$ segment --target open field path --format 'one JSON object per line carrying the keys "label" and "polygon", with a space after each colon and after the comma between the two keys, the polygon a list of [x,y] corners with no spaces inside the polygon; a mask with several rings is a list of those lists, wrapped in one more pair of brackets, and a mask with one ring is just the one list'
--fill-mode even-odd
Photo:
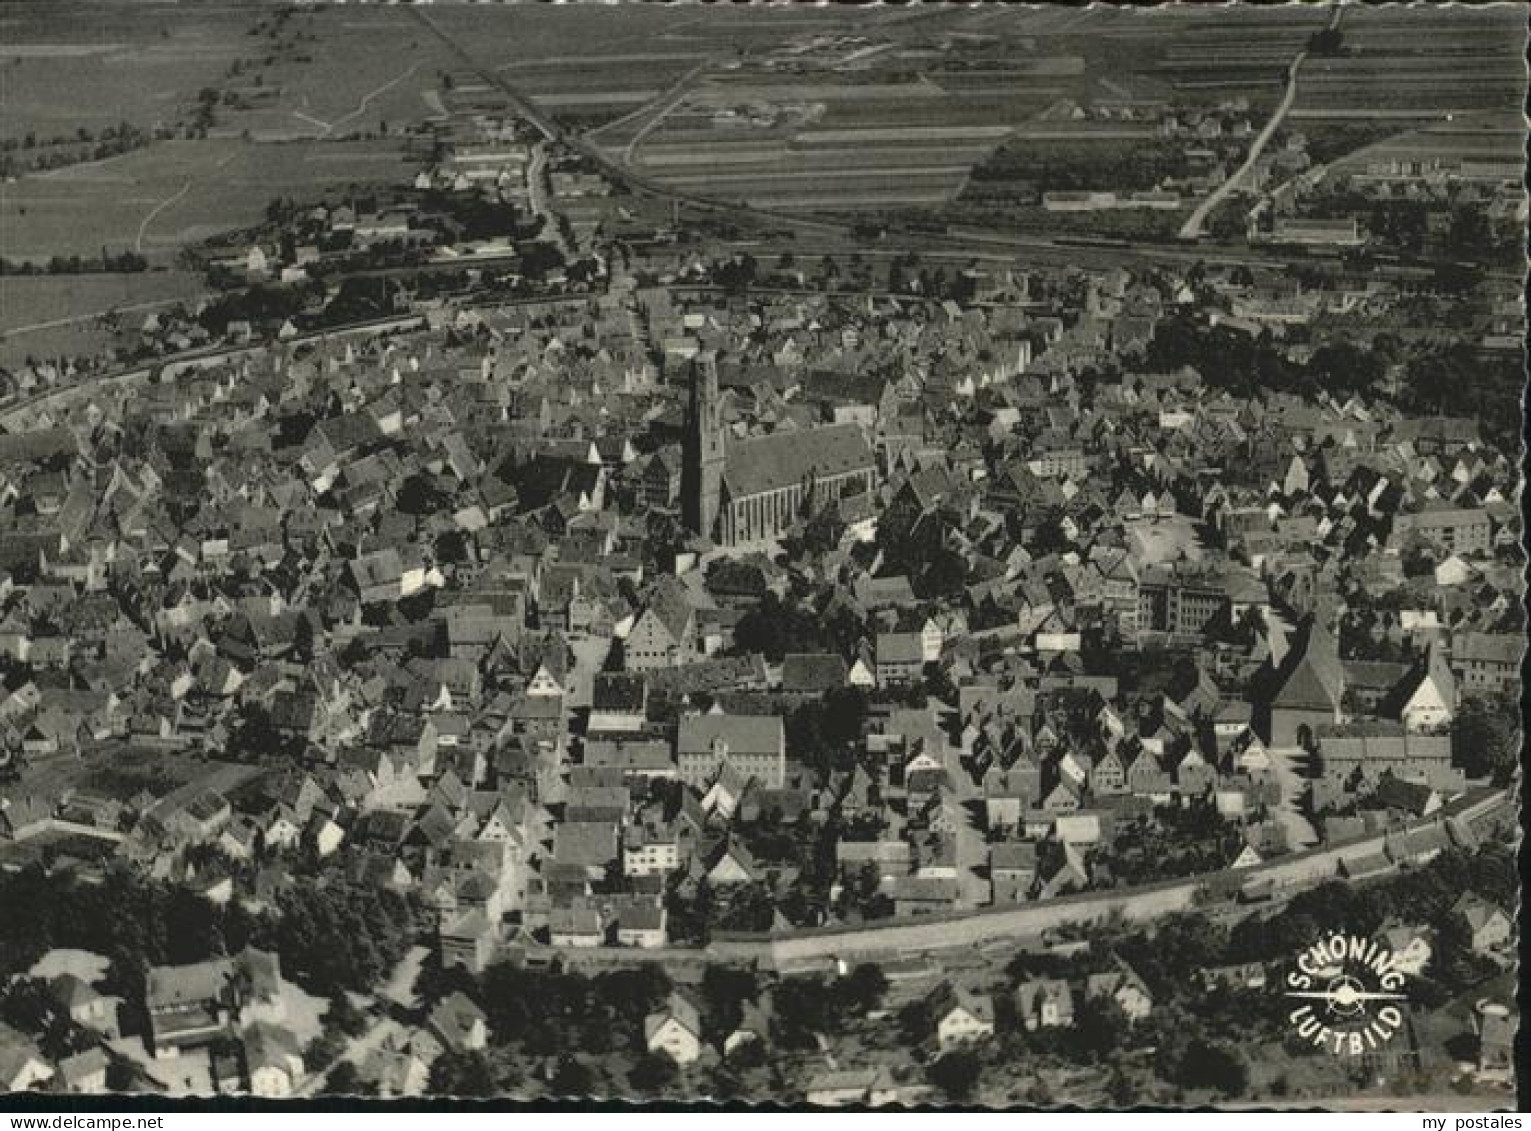
{"label": "open field path", "polygon": [[[713,60],[709,57],[702,60],[679,77],[667,88],[650,101],[585,135],[587,140],[597,140],[600,134],[623,127],[633,121],[658,110],[663,117],[676,108],[672,100],[686,93],[691,83],[712,64]],[[654,126],[652,122],[639,129],[640,134],[645,133]]]}
{"label": "open field path", "polygon": [[[140,224],[136,235],[134,248],[136,253],[142,254],[144,238],[150,225],[160,214],[180,201],[192,188],[195,182],[194,178],[188,178],[179,191],[155,206],[144,218]],[[236,149],[227,154],[214,165],[214,171],[220,170],[229,164],[240,152]]]}
{"label": "open field path", "polygon": [[585,136],[587,140],[595,140],[595,134],[621,126],[647,114],[652,116],[637,130],[624,149],[622,161],[629,165],[633,163],[637,146],[672,113],[683,105],[693,82],[712,65],[712,60],[708,57],[689,69],[655,99],[593,133]]}
{"label": "open field path", "polygon": [[66,164],[49,170],[27,175],[37,180],[51,180],[63,177],[76,176],[82,171],[106,166],[135,154],[136,150],[127,151],[88,161]]}
{"label": "open field path", "polygon": [[[391,90],[409,78],[421,65],[418,60],[403,72],[364,95],[360,100],[356,108],[335,121],[327,122],[302,110],[291,110],[292,116],[319,129],[318,138],[328,138],[339,128],[354,120],[364,113],[372,101]],[[309,105],[306,94],[302,101],[304,106]],[[440,107],[438,102],[439,111],[444,114],[444,107]]]}
{"label": "open field path", "polygon": [[333,128],[331,123],[325,122],[302,111],[293,110],[291,115],[304,122],[317,127],[327,133]]}
{"label": "open field path", "polygon": [[363,96],[356,108],[348,114],[332,123],[326,131],[326,135],[361,116],[374,99],[386,93],[406,80],[418,70],[422,63],[417,61],[402,73]]}
{"label": "open field path", "polygon": [[179,201],[190,191],[193,185],[193,180],[188,178],[176,193],[157,204],[142,220],[137,231],[134,248],[137,253],[142,253],[144,237],[151,223],[159,214]]}

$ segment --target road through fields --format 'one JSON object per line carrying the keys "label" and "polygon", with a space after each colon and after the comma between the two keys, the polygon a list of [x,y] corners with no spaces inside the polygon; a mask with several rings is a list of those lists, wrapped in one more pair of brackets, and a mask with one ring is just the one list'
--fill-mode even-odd
{"label": "road through fields", "polygon": [[1207,218],[1216,207],[1249,176],[1261,154],[1289,112],[1296,98],[1298,73],[1308,53],[1301,51],[1289,66],[1286,89],[1282,99],[1269,120],[1251,145],[1244,161],[1232,174],[1195,208],[1180,230],[1179,239],[1192,240],[1199,238]]}
{"label": "road through fields", "polygon": [[[1243,163],[1211,194],[1197,206],[1180,230],[1179,239],[1192,240],[1199,238],[1207,218],[1217,206],[1249,176],[1262,153],[1291,110],[1297,94],[1299,72],[1309,53],[1305,50],[1297,54],[1288,68],[1286,87],[1281,101],[1250,147]],[[1337,28],[1342,10],[1337,4],[1327,26],[1331,31]]]}

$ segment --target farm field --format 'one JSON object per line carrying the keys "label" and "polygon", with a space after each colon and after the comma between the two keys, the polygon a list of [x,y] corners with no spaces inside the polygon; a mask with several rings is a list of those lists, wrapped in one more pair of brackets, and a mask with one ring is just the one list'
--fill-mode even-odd
{"label": "farm field", "polygon": [[0,276],[0,334],[11,334],[23,327],[75,318],[135,304],[169,302],[194,298],[204,289],[200,277],[192,273],[169,271],[129,274],[99,274],[56,276]]}
{"label": "farm field", "polygon": [[622,114],[658,97],[663,90],[707,57],[689,54],[655,53],[645,56],[609,59],[554,62],[517,62],[500,68],[507,78],[542,108],[556,115],[563,108],[609,107]]}
{"label": "farm field", "polygon": [[57,4],[10,3],[0,24],[0,92],[7,108],[0,136],[20,137],[35,131],[41,138],[124,121],[145,130],[187,119],[202,88],[220,89],[233,99],[220,102],[212,135],[240,136],[247,131],[256,138],[324,137],[376,132],[382,124],[407,125],[423,119],[430,111],[422,93],[434,87],[438,69],[451,65],[439,42],[401,11],[374,9],[360,18],[342,7],[306,9],[283,28],[280,48],[265,20],[271,9],[233,4],[188,7],[172,4],[84,5],[65,0],[65,6],[79,11],[78,18],[59,19]]}
{"label": "farm field", "polygon": [[[860,11],[827,8],[549,5],[398,7],[315,6],[276,11],[215,1],[191,11],[155,1],[62,22],[37,0],[16,0],[0,18],[0,89],[7,103],[7,127],[66,103],[141,126],[188,112],[204,83],[222,90],[206,140],[177,141],[0,185],[0,230],[10,257],[36,257],[137,249],[163,265],[185,244],[255,221],[274,195],[307,196],[407,175],[399,134],[451,107],[501,106],[503,102],[424,21],[614,158],[677,188],[804,211],[962,202],[988,210],[1023,206],[1026,191],[1056,187],[1143,188],[1180,168],[1185,143],[1160,136],[1164,111],[1231,104],[1256,127],[1279,100],[1287,66],[1329,18],[1320,6],[1269,7],[1231,24],[1219,12],[1184,6],[1147,12],[1122,7]],[[1491,9],[1466,19],[1424,9],[1348,9],[1342,22],[1346,55],[1308,59],[1289,127],[1354,138],[1361,148],[1400,130],[1514,99],[1525,84],[1510,10]],[[1128,151],[1126,164],[1095,159],[1101,150]],[[1052,172],[1083,161],[1072,177]]]}
{"label": "farm field", "polygon": [[1395,134],[1347,155],[1334,164],[1337,170],[1364,166],[1367,162],[1394,158],[1516,162],[1524,160],[1524,132],[1513,118],[1498,113],[1461,118],[1451,123],[1438,123],[1423,128]]}
{"label": "farm field", "polygon": [[826,129],[875,129],[895,127],[960,127],[997,125],[1011,127],[1029,123],[1064,97],[1064,91],[1054,87],[1032,87],[1025,90],[1002,93],[984,92],[967,92],[962,95],[928,99],[894,108],[839,102],[829,107],[816,125]]}
{"label": "farm field", "polygon": [[1090,17],[1066,29],[1070,35],[1089,36],[1074,47],[1088,57],[1092,73],[1103,76],[1148,76],[1163,84],[1178,101],[1194,104],[1245,96],[1252,104],[1273,103],[1278,96],[1285,68],[1305,44],[1308,36],[1323,27],[1328,12],[1317,6],[1274,6],[1247,13],[1235,23],[1220,19],[1216,11],[1197,10],[1192,6],[1173,6],[1148,13],[1125,8],[1091,8]]}
{"label": "farm field", "polygon": [[709,170],[666,175],[665,181],[678,189],[701,192],[724,199],[744,201],[766,207],[839,210],[866,205],[886,205],[891,199],[913,204],[939,204],[956,196],[967,173],[966,166],[906,166],[901,168],[884,163],[858,168],[782,169],[764,161],[747,169]]}
{"label": "farm field", "polygon": [[1347,10],[1343,23],[1346,46],[1357,53],[1413,54],[1435,56],[1463,51],[1474,54],[1490,50],[1502,55],[1519,56],[1518,42],[1525,23],[1523,11],[1512,5],[1488,5],[1466,9],[1394,5],[1385,7],[1359,7]]}
{"label": "farm field", "polygon": [[125,120],[144,129],[174,119],[205,85],[211,84],[244,49],[244,33],[250,21],[249,10],[215,4],[193,7],[153,2],[122,6],[87,5],[70,0],[13,0],[0,9],[0,137],[20,138],[31,132],[42,138],[71,133],[81,127],[93,130]]}
{"label": "farm field", "polygon": [[[138,251],[164,266],[188,243],[254,223],[274,196],[311,197],[352,183],[395,182],[408,172],[398,142],[340,142],[349,135],[392,134],[441,110],[432,100],[443,69],[454,61],[440,42],[402,10],[306,9],[279,18],[279,8],[216,2],[189,7],[155,2],[115,5],[17,0],[0,12],[0,92],[4,137],[35,133],[42,141],[124,121],[141,131],[178,126],[185,136],[96,161],[25,173],[0,186],[0,243],[7,258],[30,259]],[[55,349],[59,332],[51,326],[20,348]],[[7,310],[11,327],[40,320]],[[204,93],[212,113],[197,111]],[[261,144],[272,139],[299,139],[290,144]],[[59,319],[77,310],[66,302]],[[208,136],[194,139],[194,125]]]}
{"label": "farm field", "polygon": [[909,203],[939,203],[956,195],[973,165],[983,159],[998,139],[961,131],[888,130],[805,135],[792,140],[768,139],[716,145],[670,140],[638,149],[636,166],[672,186],[775,207],[840,208],[864,204],[886,205],[894,198]]}
{"label": "farm field", "polygon": [[[697,23],[709,24],[719,20],[725,13],[680,6],[644,5],[583,6],[579,5],[522,5],[502,6],[440,6],[430,12],[431,19],[485,67],[500,68],[522,62],[561,60],[590,66],[609,58],[613,67],[631,67],[664,61],[646,56],[707,55],[709,47],[727,43],[727,36],[697,37],[682,34]],[[579,55],[570,57],[571,45],[580,45]],[[772,20],[755,20],[757,26],[771,25]]]}
{"label": "farm field", "polygon": [[190,273],[169,271],[132,274],[98,274],[63,276],[0,276],[0,367],[23,363],[27,356],[50,357],[109,345],[113,334],[96,320],[104,311],[121,311],[127,324],[139,324],[152,310],[180,301],[195,300],[205,289],[200,277]]}
{"label": "farm field", "polygon": [[[1263,11],[1233,28],[1214,14],[1177,9],[1169,20],[1126,9],[1093,9],[900,12],[849,28],[823,12],[799,20],[753,19],[732,53],[698,58],[676,49],[683,44],[732,44],[725,33],[739,18],[721,10],[692,11],[678,28],[647,16],[623,47],[630,57],[653,53],[667,69],[651,102],[638,104],[592,136],[610,156],[676,187],[777,207],[816,210],[950,202],[970,188],[999,150],[1011,165],[1128,145],[1137,164],[1131,184],[1095,183],[1078,187],[1146,188],[1156,181],[1135,175],[1150,166],[1167,176],[1179,169],[1181,143],[1162,140],[1158,118],[1174,103],[1196,106],[1238,99],[1256,122],[1280,99],[1287,66],[1328,17],[1315,9]],[[554,114],[627,95],[624,60],[610,77],[592,79],[579,104],[543,94]],[[537,67],[506,62],[508,74],[537,76]],[[1010,189],[975,201],[991,210]],[[1098,172],[1113,175],[1121,163],[1094,161]],[[452,19],[490,21],[489,15],[453,13]],[[540,12],[534,22],[547,23],[560,17]]]}
{"label": "farm field", "polygon": [[399,145],[387,142],[298,142],[283,144],[248,143],[235,139],[164,142],[103,162],[69,167],[0,186],[0,225],[7,254],[16,259],[134,249],[162,263],[188,243],[256,222],[271,199],[279,195],[316,196],[351,185],[400,180],[409,170]]}
{"label": "farm field", "polygon": [[243,92],[249,107],[222,114],[222,133],[236,137],[248,130],[255,139],[330,138],[400,131],[436,113],[426,95],[436,90],[440,74],[461,64],[442,43],[403,8],[372,8],[361,12],[340,5],[305,8],[289,24],[300,49],[278,57],[260,73],[260,90]]}
{"label": "farm field", "polygon": [[1449,13],[1425,7],[1348,8],[1342,23],[1345,53],[1338,57],[1312,58],[1305,64],[1294,109],[1296,117],[1359,117],[1371,112],[1382,118],[1411,114],[1436,118],[1517,104],[1523,99],[1527,69],[1519,47],[1524,26],[1524,12],[1511,6],[1487,6],[1477,9],[1453,8]]}
{"label": "farm field", "polygon": [[1517,59],[1486,55],[1455,62],[1413,57],[1316,59],[1306,64],[1299,85],[1296,109],[1301,112],[1376,108],[1386,110],[1410,109],[1441,115],[1512,105],[1525,82],[1524,64]]}
{"label": "farm field", "polygon": [[[271,8],[236,4],[185,5],[154,3],[110,6],[63,0],[63,5],[21,0],[6,5],[0,24],[0,97],[7,107],[0,135],[19,138],[32,131],[42,138],[125,121],[144,130],[186,119],[204,87],[223,91],[209,135],[263,139],[365,135],[415,124],[434,112],[425,95],[435,89],[439,73],[458,62],[403,9],[370,9],[362,13],[340,5],[301,9],[275,31]],[[61,6],[72,14],[61,20]]]}

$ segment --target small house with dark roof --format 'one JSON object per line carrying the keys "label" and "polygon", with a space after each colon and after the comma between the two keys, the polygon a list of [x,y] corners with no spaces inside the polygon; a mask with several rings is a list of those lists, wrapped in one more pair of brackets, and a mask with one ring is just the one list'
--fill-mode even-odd
{"label": "small house with dark roof", "polygon": [[606,939],[606,920],[598,908],[582,905],[551,908],[548,913],[548,926],[550,942],[554,947],[589,948],[602,946]]}
{"label": "small house with dark roof", "polygon": [[73,973],[64,973],[52,979],[48,986],[55,999],[68,1013],[71,1020],[77,1024],[113,1039],[117,1036],[117,1007],[120,999],[104,995]]}
{"label": "small house with dark roof", "polygon": [[848,678],[848,667],[843,657],[830,653],[803,654],[797,653],[784,656],[781,671],[780,689],[783,695],[804,698],[816,698],[833,689],[846,687]]}
{"label": "small house with dark roof", "polygon": [[1114,1003],[1130,1021],[1144,1020],[1151,1012],[1153,1007],[1153,996],[1144,980],[1127,964],[1118,960],[1114,969],[1086,976],[1085,997],[1091,1000],[1108,1000]]}
{"label": "small house with dark roof", "polygon": [[764,872],[743,842],[731,839],[718,853],[707,872],[708,882],[714,887],[757,882],[763,878]]}
{"label": "small house with dark roof", "polygon": [[593,678],[591,707],[587,729],[588,733],[635,733],[641,731],[645,722],[647,706],[647,682],[641,674],[626,672],[599,672]]}
{"label": "small house with dark roof", "polygon": [[1015,992],[1016,1015],[1028,1031],[1054,1027],[1072,1027],[1074,1020],[1075,1000],[1073,990],[1065,979],[1038,979],[1024,981]]}
{"label": "small house with dark roof", "polygon": [[876,636],[876,676],[879,686],[894,686],[910,683],[919,679],[925,664],[925,650],[922,635],[918,632],[882,632]]}
{"label": "small house with dark roof", "polygon": [[427,1029],[441,1044],[445,1050],[456,1053],[479,1051],[487,1047],[488,1029],[487,1017],[482,1009],[462,992],[458,991],[451,994],[436,1005],[427,1018]]}
{"label": "small house with dark roof", "polygon": [[100,1094],[107,1091],[107,1070],[110,1063],[109,1057],[103,1048],[96,1046],[66,1057],[58,1062],[56,1080],[67,1092],[75,1094]]}
{"label": "small house with dark roof", "polygon": [[304,1064],[300,1042],[290,1030],[266,1021],[257,1021],[246,1029],[241,1038],[248,1089],[253,1096],[264,1098],[280,1098],[291,1096],[302,1084],[304,1077]]}
{"label": "small house with dark roof", "polygon": [[1439,793],[1426,784],[1399,779],[1389,773],[1382,776],[1375,789],[1365,803],[1365,807],[1385,810],[1402,820],[1427,816],[1440,808],[1442,802]]}

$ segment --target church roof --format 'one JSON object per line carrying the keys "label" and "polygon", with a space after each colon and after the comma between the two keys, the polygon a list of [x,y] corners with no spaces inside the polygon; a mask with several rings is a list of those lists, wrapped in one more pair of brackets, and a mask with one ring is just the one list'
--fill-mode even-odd
{"label": "church roof", "polygon": [[1292,709],[1313,709],[1332,711],[1339,706],[1344,686],[1343,669],[1338,657],[1338,649],[1331,635],[1317,624],[1311,624],[1301,645],[1293,650],[1295,658],[1274,700],[1273,706]]}
{"label": "church roof", "polygon": [[729,444],[724,478],[730,495],[739,498],[794,486],[810,476],[826,478],[873,467],[873,455],[859,426],[853,423],[796,431],[778,432]]}

